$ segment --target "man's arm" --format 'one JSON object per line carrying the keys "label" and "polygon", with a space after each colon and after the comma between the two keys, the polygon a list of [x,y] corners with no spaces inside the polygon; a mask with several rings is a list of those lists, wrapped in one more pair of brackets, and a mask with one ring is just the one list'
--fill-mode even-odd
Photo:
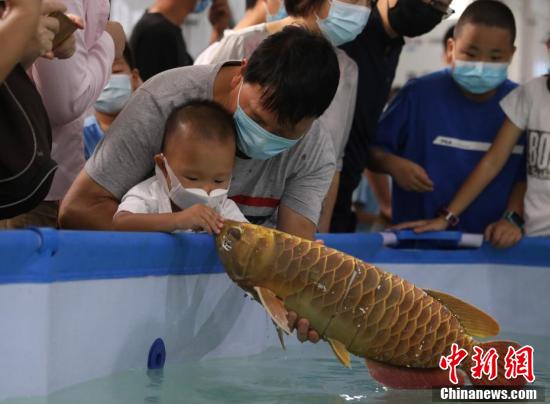
{"label": "man's arm", "polygon": [[284,205],[279,206],[278,216],[277,229],[284,232],[303,238],[310,240],[315,240],[316,225],[305,217],[297,213],[290,208]]}
{"label": "man's arm", "polygon": [[31,39],[36,35],[38,24],[40,17],[40,7],[41,1],[33,0],[11,0],[7,2],[8,12],[0,5],[0,40],[2,44],[2,56],[0,59],[0,84],[4,79],[10,73],[23,56]]}
{"label": "man's arm", "polygon": [[61,228],[68,229],[107,230],[112,230],[112,220],[118,206],[119,202],[115,196],[97,183],[83,170],[82,170],[75,180],[61,204],[59,214],[59,223]]}
{"label": "man's arm", "polygon": [[337,171],[334,176],[328,192],[326,196],[324,201],[320,219],[319,220],[318,232],[323,233],[328,233],[330,230],[330,225],[334,208],[336,201],[340,179],[340,173],[341,172]]}

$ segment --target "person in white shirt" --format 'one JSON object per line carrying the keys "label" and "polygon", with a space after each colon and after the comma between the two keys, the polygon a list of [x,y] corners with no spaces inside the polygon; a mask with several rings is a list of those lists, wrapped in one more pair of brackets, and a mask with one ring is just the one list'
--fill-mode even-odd
{"label": "person in white shirt", "polygon": [[113,219],[114,230],[137,231],[205,231],[212,235],[220,232],[224,219],[247,221],[235,203],[226,196],[230,184],[236,151],[235,132],[232,115],[221,106],[213,101],[199,100],[192,100],[173,110],[166,123],[162,153],[155,155],[155,175],[138,184],[129,190],[123,198]]}

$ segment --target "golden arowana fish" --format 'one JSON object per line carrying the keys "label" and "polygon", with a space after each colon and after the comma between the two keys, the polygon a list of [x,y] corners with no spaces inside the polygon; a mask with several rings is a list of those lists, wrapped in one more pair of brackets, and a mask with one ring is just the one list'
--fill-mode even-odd
{"label": "golden arowana fish", "polygon": [[[468,372],[472,365],[473,346],[477,345],[486,350],[494,346],[501,359],[505,357],[509,345],[520,346],[514,342],[496,341],[484,343],[478,342],[472,337],[486,337],[498,334],[499,327],[496,321],[478,309],[458,299],[440,292],[420,289],[406,280],[324,245],[260,226],[227,220],[216,240],[219,256],[230,278],[245,290],[255,293],[278,327],[290,334],[286,316],[288,309],[309,320],[311,326],[329,343],[339,360],[346,366],[350,365],[349,353],[365,358],[372,377],[385,385],[398,388],[424,388],[449,385],[449,372],[441,370],[438,366],[441,356],[450,354],[453,342],[469,353],[461,366]],[[504,379],[504,368],[498,368],[498,378],[491,382],[487,379],[475,380],[471,378],[473,385],[517,385],[525,382]]]}

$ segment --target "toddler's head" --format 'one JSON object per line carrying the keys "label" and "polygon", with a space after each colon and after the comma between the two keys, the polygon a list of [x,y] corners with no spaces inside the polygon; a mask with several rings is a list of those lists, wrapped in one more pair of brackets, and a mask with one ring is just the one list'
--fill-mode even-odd
{"label": "toddler's head", "polygon": [[161,154],[155,155],[155,162],[162,171],[171,189],[177,184],[170,184],[167,166],[171,169],[183,187],[188,188],[203,189],[208,194],[215,189],[228,189],[234,164],[236,147],[235,142],[235,130],[232,115],[220,105],[212,101],[202,100],[192,100],[174,109],[167,120],[163,145]]}

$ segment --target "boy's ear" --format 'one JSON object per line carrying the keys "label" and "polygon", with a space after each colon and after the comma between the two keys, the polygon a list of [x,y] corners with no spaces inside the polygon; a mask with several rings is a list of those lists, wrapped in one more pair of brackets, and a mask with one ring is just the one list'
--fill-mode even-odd
{"label": "boy's ear", "polygon": [[454,38],[449,38],[447,41],[447,50],[446,52],[447,58],[450,64],[454,61],[454,53],[456,45]]}
{"label": "boy's ear", "polygon": [[161,153],[154,155],[154,160],[156,164],[165,174],[166,176],[166,169],[164,161],[163,154]]}
{"label": "boy's ear", "polygon": [[244,59],[241,61],[241,65],[239,69],[239,74],[235,75],[231,80],[231,88],[233,89],[240,85],[240,84],[244,77],[248,63],[248,59]]}

